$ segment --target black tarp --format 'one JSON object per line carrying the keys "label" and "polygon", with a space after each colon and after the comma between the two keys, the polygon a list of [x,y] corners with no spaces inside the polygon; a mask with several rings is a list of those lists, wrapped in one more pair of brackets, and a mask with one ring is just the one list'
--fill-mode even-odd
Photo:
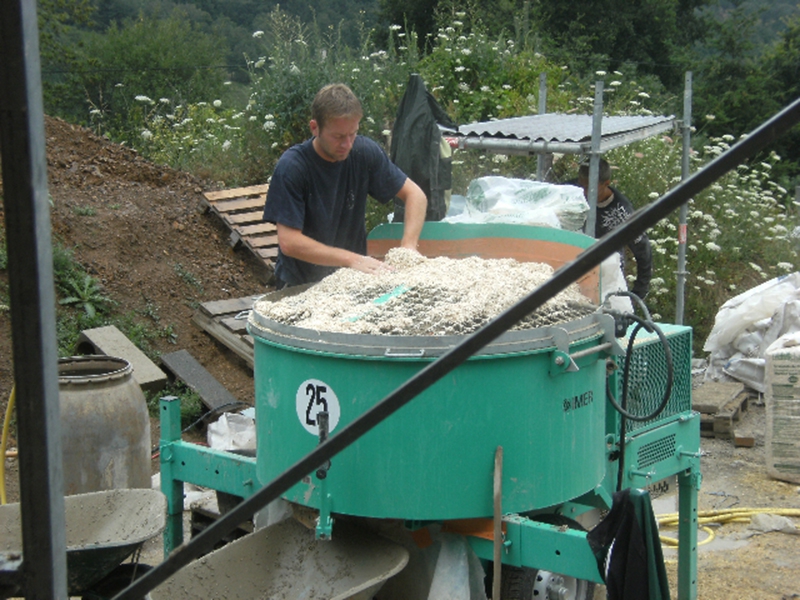
{"label": "black tarp", "polygon": [[[423,189],[428,199],[426,220],[433,221],[441,220],[447,212],[448,197],[452,184],[452,159],[443,152],[443,139],[439,125],[456,130],[456,126],[430,93],[426,89],[422,78],[417,74],[412,74],[400,103],[392,132],[390,159]],[[394,222],[401,222],[404,218],[404,204],[395,198]]]}

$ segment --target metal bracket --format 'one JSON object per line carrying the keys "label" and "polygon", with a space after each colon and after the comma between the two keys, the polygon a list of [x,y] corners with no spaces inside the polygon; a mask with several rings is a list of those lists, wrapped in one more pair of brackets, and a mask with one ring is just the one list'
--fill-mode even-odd
{"label": "metal bracket", "polygon": [[557,327],[549,327],[546,334],[551,337],[556,348],[551,355],[550,370],[550,375],[553,376],[566,372],[575,372],[579,370],[577,365],[569,354],[569,335],[565,329]]}
{"label": "metal bracket", "polygon": [[604,335],[603,342],[609,344],[608,349],[608,354],[614,356],[624,356],[625,352],[619,342],[615,333],[616,329],[616,323],[614,318],[608,314],[598,314],[597,317],[598,322],[603,329]]}

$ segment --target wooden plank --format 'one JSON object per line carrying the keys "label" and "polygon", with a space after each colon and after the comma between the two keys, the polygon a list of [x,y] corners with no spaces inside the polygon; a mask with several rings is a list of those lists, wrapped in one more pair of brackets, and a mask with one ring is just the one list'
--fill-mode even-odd
{"label": "wooden plank", "polygon": [[256,194],[264,194],[268,191],[269,184],[262,184],[241,188],[234,188],[225,190],[205,192],[204,195],[208,200],[214,201],[223,199],[241,197]]}
{"label": "wooden plank", "polygon": [[250,336],[241,336],[234,333],[224,326],[216,319],[210,317],[201,310],[197,310],[193,315],[192,319],[193,323],[202,329],[245,361],[245,362],[252,370],[254,366],[254,351],[252,342],[244,341]]}
{"label": "wooden plank", "polygon": [[257,248],[257,252],[260,257],[264,259],[273,259],[277,257],[278,251],[277,246],[272,248]]}
{"label": "wooden plank", "polygon": [[212,208],[219,213],[231,213],[239,211],[250,210],[261,208],[263,210],[265,198],[261,197],[255,197],[257,198],[231,200],[215,203],[212,204]]}
{"label": "wooden plank", "polygon": [[211,410],[223,410],[227,407],[233,408],[240,402],[223,386],[185,349],[161,355],[161,363],[176,379],[182,382],[190,389],[196,392],[203,403]]}
{"label": "wooden plank", "polygon": [[253,304],[261,295],[250,296],[223,300],[206,302],[200,305],[200,310],[205,314],[212,317],[217,317],[225,315],[234,316],[243,311],[250,310]]}
{"label": "wooden plank", "polygon": [[226,223],[232,226],[240,225],[263,222],[262,220],[263,214],[263,210],[254,211],[235,213],[228,213],[220,215]]}
{"label": "wooden plank", "polygon": [[233,333],[240,335],[249,335],[246,329],[247,319],[238,319],[234,317],[228,317],[220,319],[220,323],[230,331]]}
{"label": "wooden plank", "polygon": [[269,234],[276,232],[276,226],[271,223],[262,222],[257,224],[237,227],[237,229],[242,236],[253,236]]}
{"label": "wooden plank", "polygon": [[749,393],[744,390],[734,398],[728,401],[714,416],[713,430],[716,437],[734,438],[734,422],[739,421],[742,413],[747,410],[749,397]]}
{"label": "wooden plank", "polygon": [[277,235],[271,235],[267,236],[248,237],[245,241],[248,245],[253,248],[278,247],[278,240]]}
{"label": "wooden plank", "polygon": [[259,248],[277,246],[276,225],[263,222],[262,218],[268,185],[260,185],[204,193],[203,202],[207,211],[211,211],[219,217],[230,231],[229,242],[232,249],[244,244],[252,254],[268,268],[272,267],[278,251],[260,252]]}
{"label": "wooden plank", "polygon": [[735,398],[744,390],[743,384],[739,382],[707,382],[692,391],[692,409],[703,414],[715,414],[719,412],[726,403]]}
{"label": "wooden plank", "polygon": [[159,392],[167,386],[167,375],[153,362],[114,325],[83,330],[79,336],[75,348],[75,353],[79,355],[88,354],[99,354],[123,358],[131,364],[133,378],[145,392]]}

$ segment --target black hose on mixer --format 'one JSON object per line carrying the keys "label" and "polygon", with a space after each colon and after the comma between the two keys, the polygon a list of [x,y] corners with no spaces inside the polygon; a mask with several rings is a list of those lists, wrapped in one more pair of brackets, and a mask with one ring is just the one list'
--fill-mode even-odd
{"label": "black hose on mixer", "polygon": [[[623,384],[622,403],[618,402],[607,385],[607,391],[610,403],[623,417],[636,421],[648,421],[658,416],[665,408],[669,400],[673,386],[674,372],[671,350],[668,342],[661,329],[653,323],[640,318],[634,315],[625,316],[637,322],[637,326],[634,330],[629,341],[623,372]],[[628,385],[630,366],[630,359],[632,347],[636,335],[642,328],[657,334],[664,348],[667,371],[666,385],[662,399],[657,409],[648,415],[635,415],[626,410]]]}
{"label": "black hose on mixer", "polygon": [[[636,326],[629,337],[623,370],[623,386],[621,398],[621,402],[617,401],[607,381],[606,387],[609,401],[621,416],[619,439],[619,468],[617,486],[617,490],[621,489],[624,476],[625,444],[626,425],[628,419],[640,422],[648,421],[658,416],[666,407],[670,399],[674,378],[674,368],[671,350],[668,341],[661,330],[652,320],[646,306],[638,297],[628,292],[619,292],[614,295],[621,295],[628,296],[637,301],[647,318],[643,318],[631,313],[614,313],[615,319],[624,323],[626,331],[630,322],[637,322]],[[667,369],[666,385],[662,399],[658,407],[651,413],[647,415],[634,415],[627,410],[628,389],[633,345],[637,335],[642,328],[651,333],[655,332],[664,348],[665,362]]]}

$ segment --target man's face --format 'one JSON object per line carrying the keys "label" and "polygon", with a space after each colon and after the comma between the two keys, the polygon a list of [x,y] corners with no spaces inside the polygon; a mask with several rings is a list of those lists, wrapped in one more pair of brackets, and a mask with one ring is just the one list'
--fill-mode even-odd
{"label": "man's face", "polygon": [[316,151],[323,159],[332,162],[342,161],[346,159],[352,147],[359,129],[360,117],[335,117],[327,120],[323,128],[319,126],[316,120],[310,120],[310,129],[315,138],[313,143]]}
{"label": "man's face", "polygon": [[[601,202],[608,198],[611,194],[609,187],[610,181],[598,181],[597,198],[600,203]],[[584,197],[588,200],[588,178],[578,177],[578,184],[583,190]]]}

